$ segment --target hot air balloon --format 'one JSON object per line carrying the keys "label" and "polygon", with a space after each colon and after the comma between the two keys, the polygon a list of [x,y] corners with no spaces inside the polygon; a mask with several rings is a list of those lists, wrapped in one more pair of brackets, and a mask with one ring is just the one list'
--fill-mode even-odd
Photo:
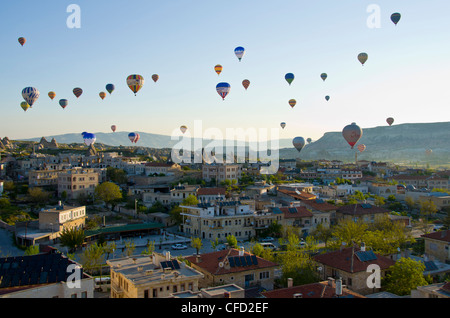
{"label": "hot air balloon", "polygon": [[432,149],[427,149],[426,152],[427,155],[431,155],[432,153]]}
{"label": "hot air balloon", "polygon": [[127,77],[127,85],[134,93],[136,97],[136,94],[142,87],[144,83],[144,79],[141,75],[137,75],[135,74]]}
{"label": "hot air balloon", "polygon": [[312,140],[311,138],[307,138],[308,145],[309,144],[313,141]]}
{"label": "hot air balloon", "polygon": [[134,143],[136,141],[137,135],[136,133],[132,132],[133,133],[129,133],[128,137],[131,142]]}
{"label": "hot air balloon", "polygon": [[289,104],[293,109],[296,104],[296,100],[294,99],[291,99],[289,100]]}
{"label": "hot air balloon", "polygon": [[96,138],[95,134],[89,133],[84,133],[83,135],[84,143],[88,146],[90,146],[94,144],[96,140]]}
{"label": "hot air balloon", "polygon": [[154,75],[153,73],[152,78],[155,83],[158,81],[159,77],[159,75],[155,74]]}
{"label": "hot air balloon", "polygon": [[56,94],[55,92],[51,91],[48,93],[49,98],[53,100],[55,98]]}
{"label": "hot air balloon", "polygon": [[27,102],[23,101],[20,105],[23,110],[25,111],[29,110],[27,109],[30,108],[29,104]]}
{"label": "hot air balloon", "polygon": [[330,97],[331,96],[326,95],[328,96],[325,96],[326,101],[329,101]]}
{"label": "hot air balloon", "polygon": [[235,53],[235,54],[239,60],[240,62],[245,53],[245,49],[243,47],[239,46],[240,47],[236,47],[234,51]]}
{"label": "hot air balloon", "polygon": [[342,134],[344,138],[348,143],[351,146],[352,150],[354,146],[358,141],[361,137],[363,133],[361,128],[355,123],[352,123],[352,124],[345,126],[342,132]]}
{"label": "hot air balloon", "polygon": [[327,74],[326,73],[322,73],[321,76],[322,80],[325,81],[327,77]]}
{"label": "hot air balloon", "polygon": [[399,21],[401,17],[401,14],[399,13],[393,13],[391,16],[391,20],[396,26]]}
{"label": "hot air balloon", "polygon": [[366,147],[364,144],[359,144],[357,147],[357,149],[361,152],[365,151]]}
{"label": "hot air balloon", "polygon": [[112,131],[115,132],[117,128],[116,125],[112,125],[111,128]]}
{"label": "hot air balloon", "polygon": [[389,125],[390,126],[393,124],[394,120],[392,117],[390,117],[386,119],[386,121]]}
{"label": "hot air balloon", "polygon": [[136,137],[134,142],[137,143],[140,138],[140,137],[139,133],[136,133]]}
{"label": "hot air balloon", "polygon": [[186,132],[187,128],[187,127],[183,125],[183,126],[180,127],[181,132],[184,134]]}
{"label": "hot air balloon", "polygon": [[247,90],[248,86],[249,88],[250,82],[250,81],[246,79],[244,80],[243,80],[242,84],[245,89]]}
{"label": "hot air balloon", "polygon": [[279,125],[282,127],[283,130],[285,128],[286,124],[287,123],[283,122]]}
{"label": "hot air balloon", "polygon": [[358,59],[361,64],[364,65],[368,58],[368,54],[366,53],[362,53],[358,54]]}
{"label": "hot air balloon", "polygon": [[21,45],[22,46],[25,44],[26,40],[24,37],[20,37],[19,36],[18,41]]}
{"label": "hot air balloon", "polygon": [[216,89],[217,93],[223,98],[223,101],[228,94],[230,90],[230,84],[225,82],[222,82],[217,84]]}
{"label": "hot air balloon", "polygon": [[22,96],[27,103],[32,107],[33,105],[39,97],[40,95],[39,91],[36,88],[32,87],[27,87],[22,90]]}
{"label": "hot air balloon", "polygon": [[66,108],[68,104],[68,100],[66,99],[60,99],[59,102],[60,106],[64,109]]}
{"label": "hot air balloon", "polygon": [[115,86],[112,84],[107,84],[106,87],[105,87],[109,94],[110,94],[115,90]]}
{"label": "hot air balloon", "polygon": [[217,64],[214,68],[215,72],[219,75],[220,75],[221,71],[222,73],[223,67],[219,64]]}
{"label": "hot air balloon", "polygon": [[293,73],[288,73],[285,75],[285,79],[289,84],[290,86],[293,81],[295,77]]}
{"label": "hot air balloon", "polygon": [[99,95],[102,100],[106,97],[106,93],[104,92],[100,92]]}
{"label": "hot air balloon", "polygon": [[83,136],[88,132],[82,132],[81,135]]}
{"label": "hot air balloon", "polygon": [[296,148],[299,153],[305,145],[305,139],[302,137],[295,137],[293,140],[293,144],[295,148]]}
{"label": "hot air balloon", "polygon": [[78,88],[74,88],[73,91],[74,95],[78,98],[82,95],[83,91],[82,89],[77,87]]}

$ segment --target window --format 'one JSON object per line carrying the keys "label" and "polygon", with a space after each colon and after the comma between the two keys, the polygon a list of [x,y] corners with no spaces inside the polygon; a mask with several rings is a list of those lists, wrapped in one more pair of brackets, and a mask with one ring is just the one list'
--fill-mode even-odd
{"label": "window", "polygon": [[83,291],[81,294],[81,298],[87,298],[87,291]]}
{"label": "window", "polygon": [[269,272],[267,271],[265,272],[260,272],[260,279],[268,279],[269,277]]}

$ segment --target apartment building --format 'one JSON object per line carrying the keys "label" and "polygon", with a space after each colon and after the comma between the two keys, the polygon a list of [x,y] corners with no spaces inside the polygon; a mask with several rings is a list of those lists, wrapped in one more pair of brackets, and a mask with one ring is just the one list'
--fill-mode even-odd
{"label": "apartment building", "polygon": [[238,183],[240,176],[241,178],[242,169],[240,164],[220,164],[215,163],[211,164],[202,164],[202,179],[208,182],[214,179],[218,183],[222,182],[226,180],[234,180]]}
{"label": "apartment building", "polygon": [[58,174],[58,195],[60,196],[65,190],[68,199],[75,199],[82,195],[93,196],[95,188],[99,183],[99,173],[92,168],[76,168],[74,169],[68,170]]}

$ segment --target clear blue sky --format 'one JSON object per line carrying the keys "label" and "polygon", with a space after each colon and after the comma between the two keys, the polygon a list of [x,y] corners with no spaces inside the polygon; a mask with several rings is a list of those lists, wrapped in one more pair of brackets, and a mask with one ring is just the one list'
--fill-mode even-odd
{"label": "clear blue sky", "polygon": [[[169,135],[181,125],[193,126],[195,120],[202,120],[204,128],[217,127],[225,133],[225,128],[273,128],[283,121],[288,124],[280,133],[280,138],[309,137],[317,141],[326,131],[341,131],[345,125],[355,122],[363,128],[387,125],[385,119],[391,116],[395,118],[394,124],[449,121],[450,117],[448,92],[450,64],[450,2],[443,0],[416,1],[412,0],[333,0],[311,1],[222,0],[114,1],[99,0],[41,1],[22,0],[2,3],[0,10],[0,71],[0,101],[1,113],[0,136],[16,139],[82,132],[109,132],[113,123],[119,131],[140,131]],[[33,107],[26,112],[20,108],[22,88],[35,86],[42,94]],[[81,7],[81,29],[69,29],[65,22],[70,15],[65,9],[71,2]],[[139,73],[147,80],[136,97],[126,85],[126,76]],[[380,7],[380,28],[369,28],[366,21],[372,13],[366,10],[371,3]],[[230,93],[223,102],[215,90],[216,83],[223,81],[232,84]],[[102,101],[98,95],[108,82],[115,84],[116,90]],[[238,45],[246,48],[244,59],[240,63],[233,52]],[[360,52],[368,52],[369,58],[364,67],[356,60]],[[402,18],[396,27],[390,20],[392,12],[401,12]],[[289,71],[297,76],[290,87],[283,78]],[[84,94],[77,100],[72,92],[73,87],[82,87]],[[57,102],[61,97],[69,100],[69,106],[63,110]],[[214,71],[215,64],[221,64],[224,68],[219,77]],[[249,79],[251,83],[247,91],[241,85],[243,79]],[[22,48],[17,40],[21,35],[28,40]],[[56,91],[56,97],[52,102],[47,95],[48,91]],[[151,75],[156,73],[161,77],[157,83],[152,82]],[[292,97],[298,101],[293,110],[288,103]],[[323,71],[329,75],[324,83],[319,76]]]}

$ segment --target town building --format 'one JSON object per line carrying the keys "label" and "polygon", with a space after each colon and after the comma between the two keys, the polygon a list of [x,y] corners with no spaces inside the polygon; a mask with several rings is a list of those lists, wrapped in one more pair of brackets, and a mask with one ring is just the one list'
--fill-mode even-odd
{"label": "town building", "polygon": [[390,210],[380,207],[375,206],[368,203],[364,203],[360,204],[353,204],[341,206],[337,208],[336,213],[336,218],[338,222],[341,220],[350,220],[356,222],[360,221],[366,223],[373,223],[384,218],[390,211]]}
{"label": "town building", "polygon": [[95,188],[99,183],[99,173],[92,168],[76,168],[69,170],[65,171],[58,174],[58,195],[61,196],[65,191],[68,199],[77,199],[80,195],[84,195],[89,197],[94,195]]}
{"label": "town building", "polygon": [[429,257],[440,261],[444,263],[450,263],[450,230],[441,230],[443,231],[438,231],[422,235],[421,237],[424,239],[425,245],[425,254]]}
{"label": "town building", "polygon": [[238,183],[242,172],[242,168],[240,164],[225,164],[214,163],[210,164],[202,164],[202,179],[208,182],[215,180],[218,185],[226,180],[234,181]]}

